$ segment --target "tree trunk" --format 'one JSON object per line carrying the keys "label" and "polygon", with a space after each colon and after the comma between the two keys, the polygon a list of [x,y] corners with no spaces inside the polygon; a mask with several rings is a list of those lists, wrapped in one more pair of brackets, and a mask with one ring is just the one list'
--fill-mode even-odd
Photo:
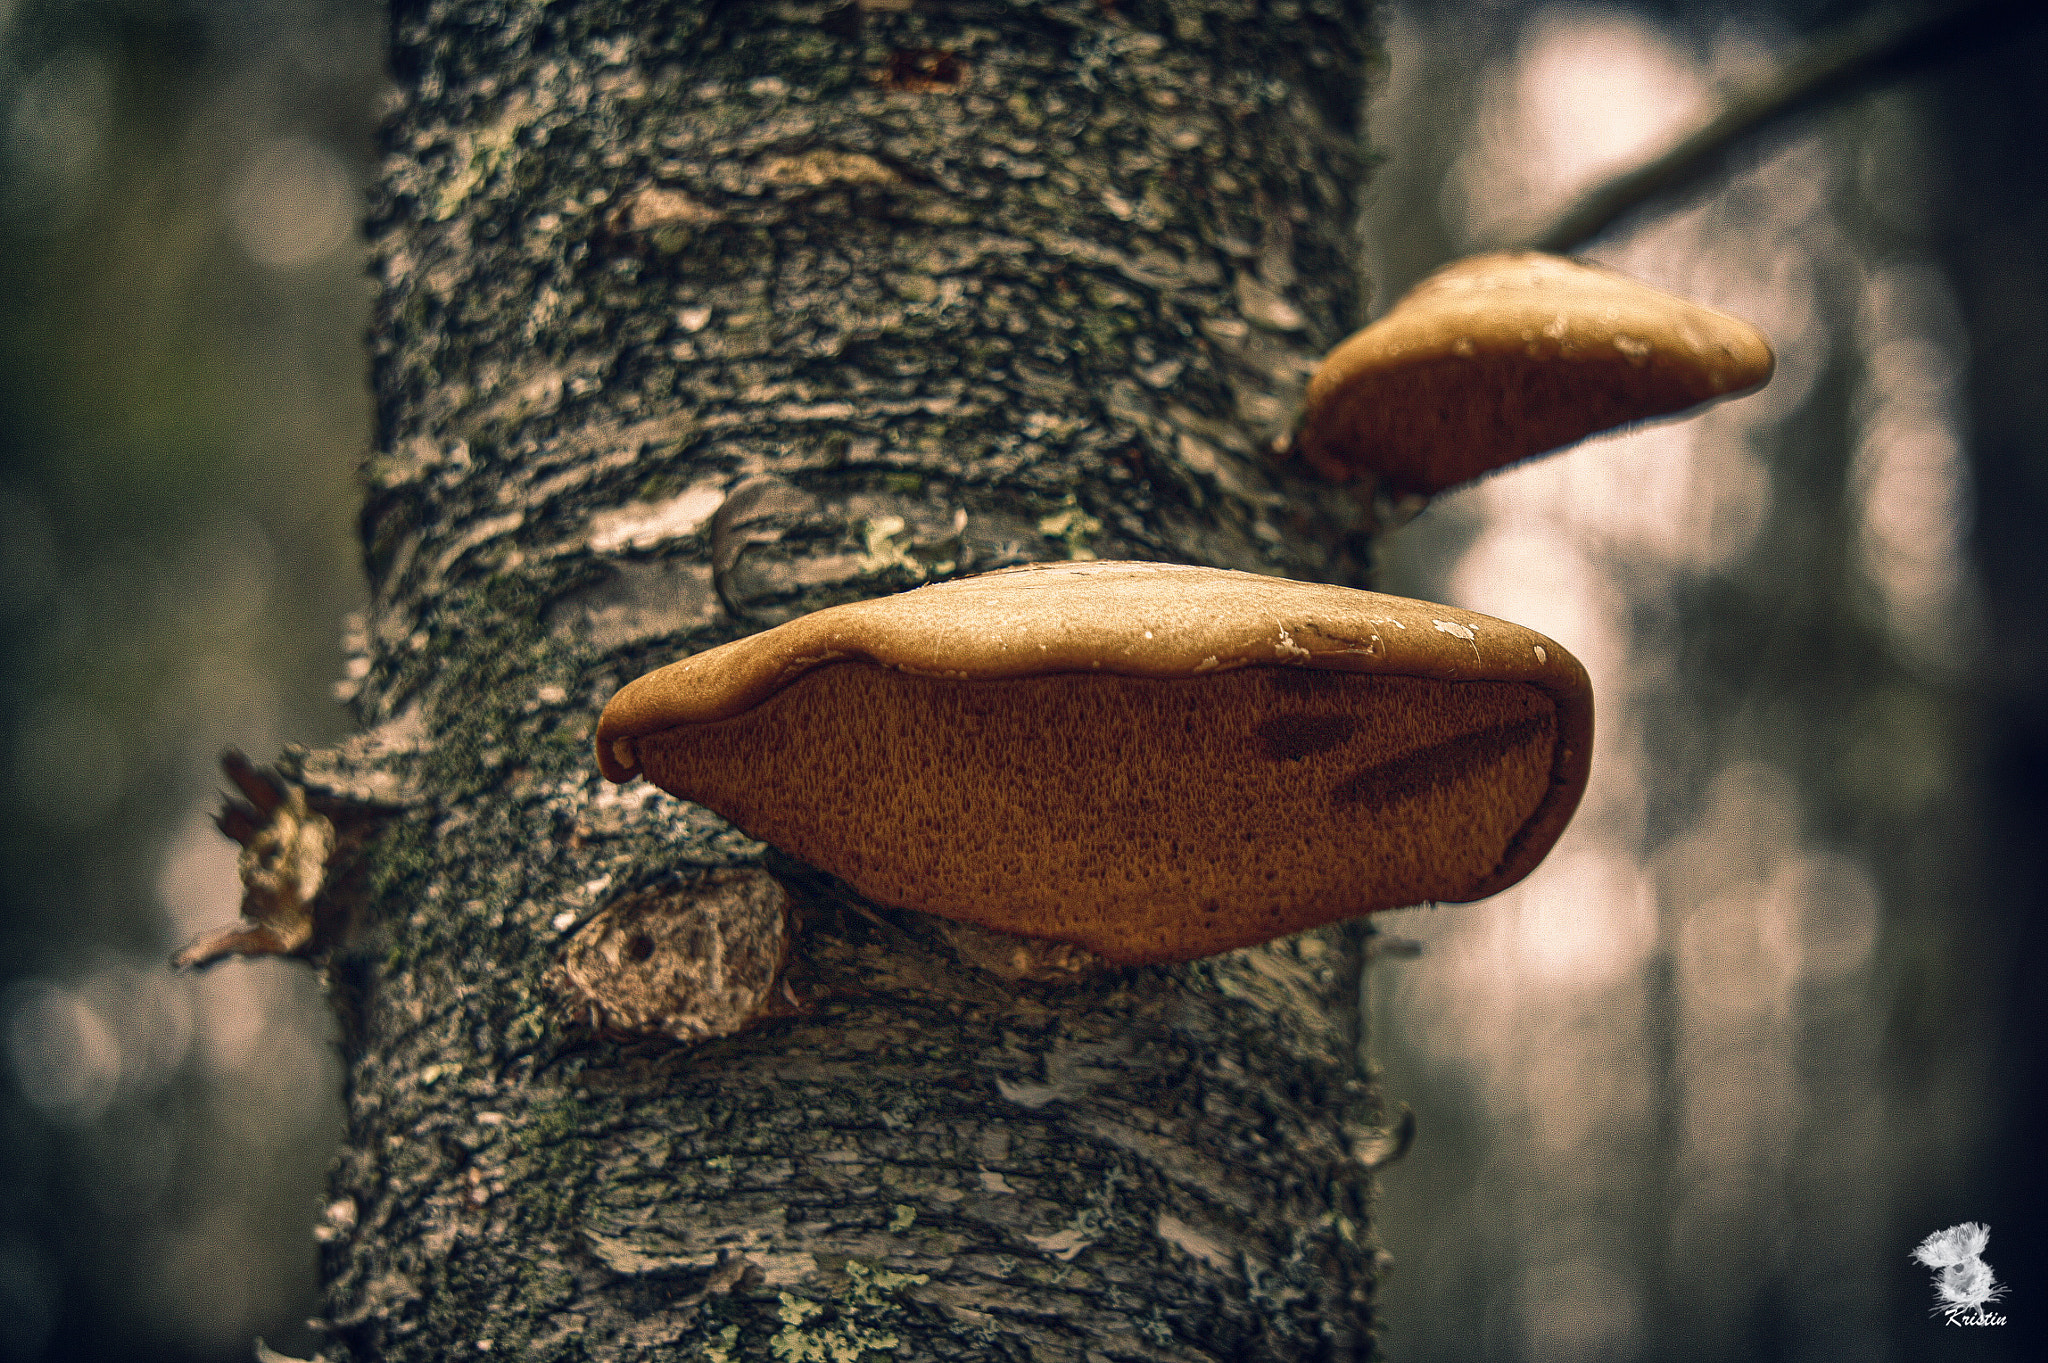
{"label": "tree trunk", "polygon": [[[1368,1356],[1376,1263],[1358,1142],[1374,1113],[1357,1054],[1365,928],[1355,923],[1189,965],[1015,979],[983,940],[869,904],[683,801],[599,779],[589,742],[603,700],[647,668],[826,605],[1025,561],[1091,556],[1182,561],[1363,585],[1367,523],[1349,498],[1295,484],[1268,464],[1314,358],[1359,321],[1352,233],[1369,44],[1367,0],[874,0],[770,3],[429,0],[395,6],[396,97],[371,223],[381,295],[372,337],[380,425],[362,524],[374,603],[351,671],[364,738],[285,765],[327,805],[392,804],[353,877],[335,877],[319,935],[348,1053],[348,1133],[322,1234],[331,1358],[1314,1359]],[[701,979],[721,951],[723,993]]]}

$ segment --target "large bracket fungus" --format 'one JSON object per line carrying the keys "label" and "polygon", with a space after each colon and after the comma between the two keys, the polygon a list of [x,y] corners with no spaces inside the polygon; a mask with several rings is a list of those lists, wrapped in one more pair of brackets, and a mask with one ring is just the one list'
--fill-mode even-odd
{"label": "large bracket fungus", "polygon": [[1614,271],[1540,253],[1501,253],[1468,258],[1434,272],[1401,298],[1385,316],[1337,346],[1315,370],[1293,447],[1318,474],[1342,483],[1371,477],[1380,490],[1397,497],[1427,497],[1492,471],[1624,425],[1671,416],[1761,387],[1773,374],[1774,356],[1762,333],[1739,319],[1648,287]]}
{"label": "large bracket fungus", "polygon": [[745,831],[842,878],[871,899],[1021,936],[1074,943],[1120,964],[1193,959],[1388,907],[1486,897],[1524,877],[1554,844],[1580,800],[1589,766],[1593,706],[1584,668],[1539,633],[1468,611],[1347,588],[1160,562],[1083,562],[1009,569],[827,609],[668,665],[625,686],[604,710],[595,739],[603,774],[621,783],[638,775],[722,814]]}

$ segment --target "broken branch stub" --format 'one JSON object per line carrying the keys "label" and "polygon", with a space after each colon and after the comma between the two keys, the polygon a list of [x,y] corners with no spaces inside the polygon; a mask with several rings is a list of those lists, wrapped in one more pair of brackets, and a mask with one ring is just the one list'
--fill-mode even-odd
{"label": "broken branch stub", "polygon": [[797,1002],[779,978],[786,949],[788,896],[778,882],[758,867],[710,869],[683,876],[675,886],[623,896],[579,926],[545,980],[565,1005],[572,1021],[610,1039],[661,1037],[690,1043],[730,1034],[768,1015],[797,1011]]}
{"label": "broken branch stub", "polygon": [[315,788],[273,770],[260,769],[232,748],[221,756],[222,771],[244,798],[227,797],[215,818],[216,827],[239,845],[238,876],[242,886],[241,921],[201,935],[173,956],[173,967],[199,970],[231,955],[309,957],[333,945],[344,933],[360,899],[361,849],[374,833],[412,797],[395,781],[381,794]]}

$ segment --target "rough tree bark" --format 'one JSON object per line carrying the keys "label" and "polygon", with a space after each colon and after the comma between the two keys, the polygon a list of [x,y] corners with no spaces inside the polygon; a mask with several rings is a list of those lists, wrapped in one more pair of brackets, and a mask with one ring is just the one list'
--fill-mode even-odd
{"label": "rough tree bark", "polygon": [[[1356,1059],[1365,929],[1357,923],[1187,966],[1018,980],[988,943],[870,904],[661,792],[600,782],[589,740],[602,701],[648,667],[826,605],[1025,561],[1094,555],[1183,561],[1363,585],[1368,523],[1349,498],[1288,481],[1263,454],[1291,419],[1311,360],[1360,320],[1352,237],[1370,37],[1368,0],[428,1],[395,5],[395,97],[370,222],[381,294],[372,339],[380,423],[362,522],[373,602],[350,672],[364,737],[284,764],[363,851],[351,874],[331,873],[314,940],[344,1027],[348,1129],[323,1227],[330,1358],[1297,1359],[1368,1356],[1377,1258],[1368,1223],[1371,1094]],[[766,1003],[776,1015],[720,1038],[721,1019]],[[762,986],[783,953],[790,989]]]}

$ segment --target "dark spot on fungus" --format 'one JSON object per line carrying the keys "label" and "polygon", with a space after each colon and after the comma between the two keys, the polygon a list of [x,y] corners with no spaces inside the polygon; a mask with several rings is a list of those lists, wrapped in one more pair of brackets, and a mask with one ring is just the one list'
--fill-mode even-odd
{"label": "dark spot on fungus", "polygon": [[653,955],[656,948],[651,936],[643,933],[634,935],[627,944],[625,955],[628,960],[636,962],[645,961]]}
{"label": "dark spot on fungus", "polygon": [[1378,808],[1409,800],[1438,789],[1451,788],[1469,780],[1483,766],[1517,750],[1552,738],[1555,723],[1549,714],[1491,725],[1411,752],[1357,772],[1333,791],[1332,802],[1339,807],[1362,804]]}
{"label": "dark spot on fungus", "polygon": [[1255,736],[1263,755],[1273,761],[1296,761],[1307,756],[1340,747],[1350,739],[1357,727],[1357,721],[1349,715],[1281,715],[1257,725]]}

